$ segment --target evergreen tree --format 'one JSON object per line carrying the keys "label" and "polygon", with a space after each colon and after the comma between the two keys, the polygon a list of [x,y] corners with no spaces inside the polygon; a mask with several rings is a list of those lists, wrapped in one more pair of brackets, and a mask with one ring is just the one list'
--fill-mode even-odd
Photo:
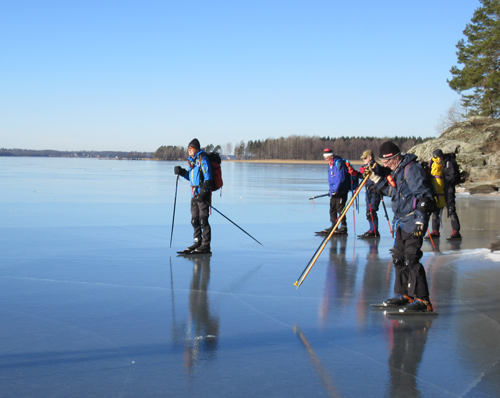
{"label": "evergreen tree", "polygon": [[453,77],[448,83],[451,88],[459,93],[473,89],[472,94],[462,94],[462,104],[468,111],[468,115],[477,115],[488,116],[496,118],[500,117],[500,0],[481,0],[482,6],[475,11],[470,23],[466,27],[463,33],[467,38],[467,43],[463,39],[458,42],[457,47],[458,64],[464,64],[461,69],[454,65],[450,71]]}

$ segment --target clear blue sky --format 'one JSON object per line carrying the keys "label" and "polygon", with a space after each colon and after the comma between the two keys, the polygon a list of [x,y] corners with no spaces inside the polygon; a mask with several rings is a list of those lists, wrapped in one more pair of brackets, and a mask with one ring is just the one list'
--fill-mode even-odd
{"label": "clear blue sky", "polygon": [[161,145],[185,145],[196,136],[202,144],[220,144],[293,135],[346,136],[370,135],[383,137],[397,135],[434,136],[437,120],[459,97],[447,84],[450,68],[456,64],[456,44],[463,36],[463,30],[480,4],[478,0],[356,1],[275,0],[189,1],[2,0],[0,6],[0,147],[29,149],[155,151]]}

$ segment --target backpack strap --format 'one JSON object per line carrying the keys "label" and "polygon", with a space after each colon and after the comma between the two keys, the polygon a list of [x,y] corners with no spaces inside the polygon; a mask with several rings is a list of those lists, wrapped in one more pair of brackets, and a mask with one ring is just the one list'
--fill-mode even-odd
{"label": "backpack strap", "polygon": [[412,161],[408,163],[405,167],[404,173],[404,177],[407,183],[408,183],[407,175],[408,173],[409,166],[413,164],[414,163],[416,162],[414,161]]}

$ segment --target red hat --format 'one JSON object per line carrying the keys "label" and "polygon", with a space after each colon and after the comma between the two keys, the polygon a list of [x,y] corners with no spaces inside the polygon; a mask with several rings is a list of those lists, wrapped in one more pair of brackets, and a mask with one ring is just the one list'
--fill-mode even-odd
{"label": "red hat", "polygon": [[324,150],[323,156],[325,157],[325,158],[330,156],[334,156],[334,153],[332,149],[327,148],[325,149]]}

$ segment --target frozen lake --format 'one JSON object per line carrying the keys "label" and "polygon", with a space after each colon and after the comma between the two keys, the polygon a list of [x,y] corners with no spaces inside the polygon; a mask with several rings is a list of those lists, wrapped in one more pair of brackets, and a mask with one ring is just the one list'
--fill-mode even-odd
{"label": "frozen lake", "polygon": [[[435,250],[425,241],[422,263],[426,266],[432,301],[439,316],[391,317],[369,306],[392,296],[394,278],[389,249],[393,245],[383,211],[379,212],[381,240],[361,241],[355,237],[368,229],[362,195],[354,228],[352,211],[348,212],[349,236],[333,237],[299,290],[293,285],[322,241],[312,233],[329,226],[328,198],[317,199],[313,207],[307,198],[327,192],[327,166],[223,163],[224,189],[213,197],[212,205],[265,245],[261,246],[215,212],[211,215],[213,256],[186,258],[175,255],[192,242],[189,206],[190,188],[186,180],[179,181],[172,251],[169,247],[176,179],[172,168],[185,162],[121,161],[86,159],[0,157],[0,274],[1,316],[0,397],[443,397],[500,397],[500,254],[487,251],[490,243],[499,239],[500,201],[485,197],[457,196],[458,213],[462,226],[463,241],[451,243],[442,238]],[[445,218],[444,236],[450,233],[450,221]]]}

